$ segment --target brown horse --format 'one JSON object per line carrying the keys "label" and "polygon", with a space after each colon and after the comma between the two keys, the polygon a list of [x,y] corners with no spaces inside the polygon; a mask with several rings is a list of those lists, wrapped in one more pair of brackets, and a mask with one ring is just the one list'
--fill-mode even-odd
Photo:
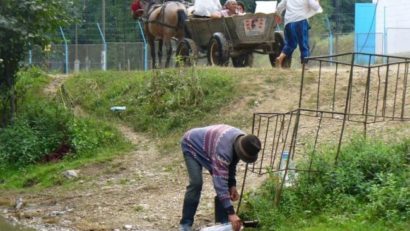
{"label": "brown horse", "polygon": [[[168,1],[160,5],[157,0],[139,0],[140,4],[143,9],[142,19],[144,22],[144,29],[150,48],[152,63],[152,68],[156,68],[155,44],[155,40],[159,40],[158,55],[159,67],[162,67],[162,46],[165,44],[167,55],[165,67],[169,67],[169,65],[172,53],[172,48],[171,39],[176,38],[179,42],[184,38],[185,26],[185,21],[187,18],[187,12],[186,7],[183,3],[176,1]],[[136,14],[134,13],[134,19]]]}

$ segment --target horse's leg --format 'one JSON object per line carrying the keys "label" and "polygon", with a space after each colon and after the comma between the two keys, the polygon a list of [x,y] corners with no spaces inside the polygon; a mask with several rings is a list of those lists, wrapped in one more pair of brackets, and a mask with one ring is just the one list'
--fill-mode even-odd
{"label": "horse's leg", "polygon": [[166,39],[168,40],[165,40],[165,45],[167,49],[167,57],[165,67],[168,68],[170,63],[172,52],[172,44],[170,39]]}
{"label": "horse's leg", "polygon": [[156,57],[155,50],[155,38],[151,36],[149,36],[148,39],[149,44],[150,48],[150,52],[152,61],[152,69],[155,69],[156,67],[156,59],[155,55]]}
{"label": "horse's leg", "polygon": [[162,67],[162,57],[163,43],[164,43],[163,39],[159,39],[158,42],[158,57],[159,67]]}

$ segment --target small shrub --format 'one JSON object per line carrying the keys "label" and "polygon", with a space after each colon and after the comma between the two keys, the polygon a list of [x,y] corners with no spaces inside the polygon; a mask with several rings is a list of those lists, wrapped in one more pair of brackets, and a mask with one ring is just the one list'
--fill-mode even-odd
{"label": "small shrub", "polygon": [[74,152],[78,154],[89,154],[93,151],[96,151],[97,149],[111,145],[115,145],[116,142],[120,142],[120,134],[112,127],[102,122],[97,121],[92,119],[73,119],[68,126],[69,126],[68,131],[70,141],[70,145]]}
{"label": "small shrub", "polygon": [[[336,167],[333,160],[325,155],[317,155],[313,164],[313,168],[318,171],[307,175],[300,173],[297,182],[294,186],[283,189],[279,207],[270,209],[261,204],[271,201],[276,193],[274,180],[269,180],[262,188],[247,199],[245,214],[253,214],[252,219],[256,218],[265,220],[265,217],[275,212],[283,215],[288,220],[292,220],[292,224],[287,223],[281,216],[276,215],[271,218],[276,220],[276,225],[289,225],[297,227],[298,223],[302,226],[308,217],[319,217],[325,214],[336,219],[343,217],[344,222],[354,219],[375,222],[384,222],[390,224],[396,221],[405,222],[410,219],[410,188],[408,160],[410,141],[405,141],[401,144],[389,145],[381,141],[375,140],[370,141],[356,138],[348,145],[342,149]],[[261,230],[269,230],[269,221],[266,222]],[[329,149],[328,153],[334,153],[333,149]],[[310,163],[299,163],[303,166]]]}
{"label": "small shrub", "polygon": [[23,167],[27,165],[35,163],[41,160],[44,156],[53,151],[66,139],[66,124],[70,117],[69,113],[63,109],[52,103],[47,104],[40,100],[39,102],[25,107],[24,113],[22,113],[15,119],[15,123],[4,129],[0,130],[0,143],[5,144],[0,146],[0,158],[9,165],[17,167]]}
{"label": "small shrub", "polygon": [[13,166],[23,166],[34,163],[42,157],[38,154],[42,152],[41,147],[37,144],[40,142],[40,138],[38,137],[38,133],[31,128],[26,120],[21,119],[16,121],[15,121],[14,125],[1,130],[0,131],[0,143],[3,143],[0,146],[0,162]]}

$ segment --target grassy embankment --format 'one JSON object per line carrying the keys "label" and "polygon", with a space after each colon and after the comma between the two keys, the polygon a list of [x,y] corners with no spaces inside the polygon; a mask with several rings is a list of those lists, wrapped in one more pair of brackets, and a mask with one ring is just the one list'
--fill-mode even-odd
{"label": "grassy embankment", "polygon": [[[1,162],[0,169],[1,181],[0,188],[7,189],[41,188],[56,185],[66,184],[67,180],[61,174],[64,170],[77,168],[92,163],[107,161],[130,150],[133,146],[118,132],[116,124],[121,123],[132,127],[138,132],[145,132],[149,137],[165,139],[181,132],[191,124],[211,117],[218,109],[231,100],[236,92],[232,76],[226,75],[221,71],[211,70],[194,74],[189,71],[172,70],[151,72],[102,72],[86,73],[70,78],[53,98],[45,95],[43,89],[51,80],[38,70],[31,70],[26,72],[21,72],[17,86],[19,97],[19,110],[14,125],[0,131],[0,156]],[[110,111],[111,106],[127,106],[126,111],[117,113]],[[176,138],[171,138],[173,145]]]}

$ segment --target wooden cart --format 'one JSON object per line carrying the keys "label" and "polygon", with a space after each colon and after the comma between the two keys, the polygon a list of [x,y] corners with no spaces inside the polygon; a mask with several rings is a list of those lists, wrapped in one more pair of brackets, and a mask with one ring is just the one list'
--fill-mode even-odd
{"label": "wooden cart", "polygon": [[[227,66],[230,58],[234,67],[241,67],[252,66],[254,53],[268,54],[272,66],[275,66],[275,62],[276,58],[280,53],[284,45],[284,37],[282,31],[276,31],[275,14],[268,14],[259,13],[255,14],[248,14],[214,19],[208,18],[189,18],[186,22],[191,38],[186,38],[178,44],[176,52],[179,61],[189,65],[197,61],[197,58],[206,57],[209,65]],[[290,65],[289,60],[287,60],[284,65]]]}

